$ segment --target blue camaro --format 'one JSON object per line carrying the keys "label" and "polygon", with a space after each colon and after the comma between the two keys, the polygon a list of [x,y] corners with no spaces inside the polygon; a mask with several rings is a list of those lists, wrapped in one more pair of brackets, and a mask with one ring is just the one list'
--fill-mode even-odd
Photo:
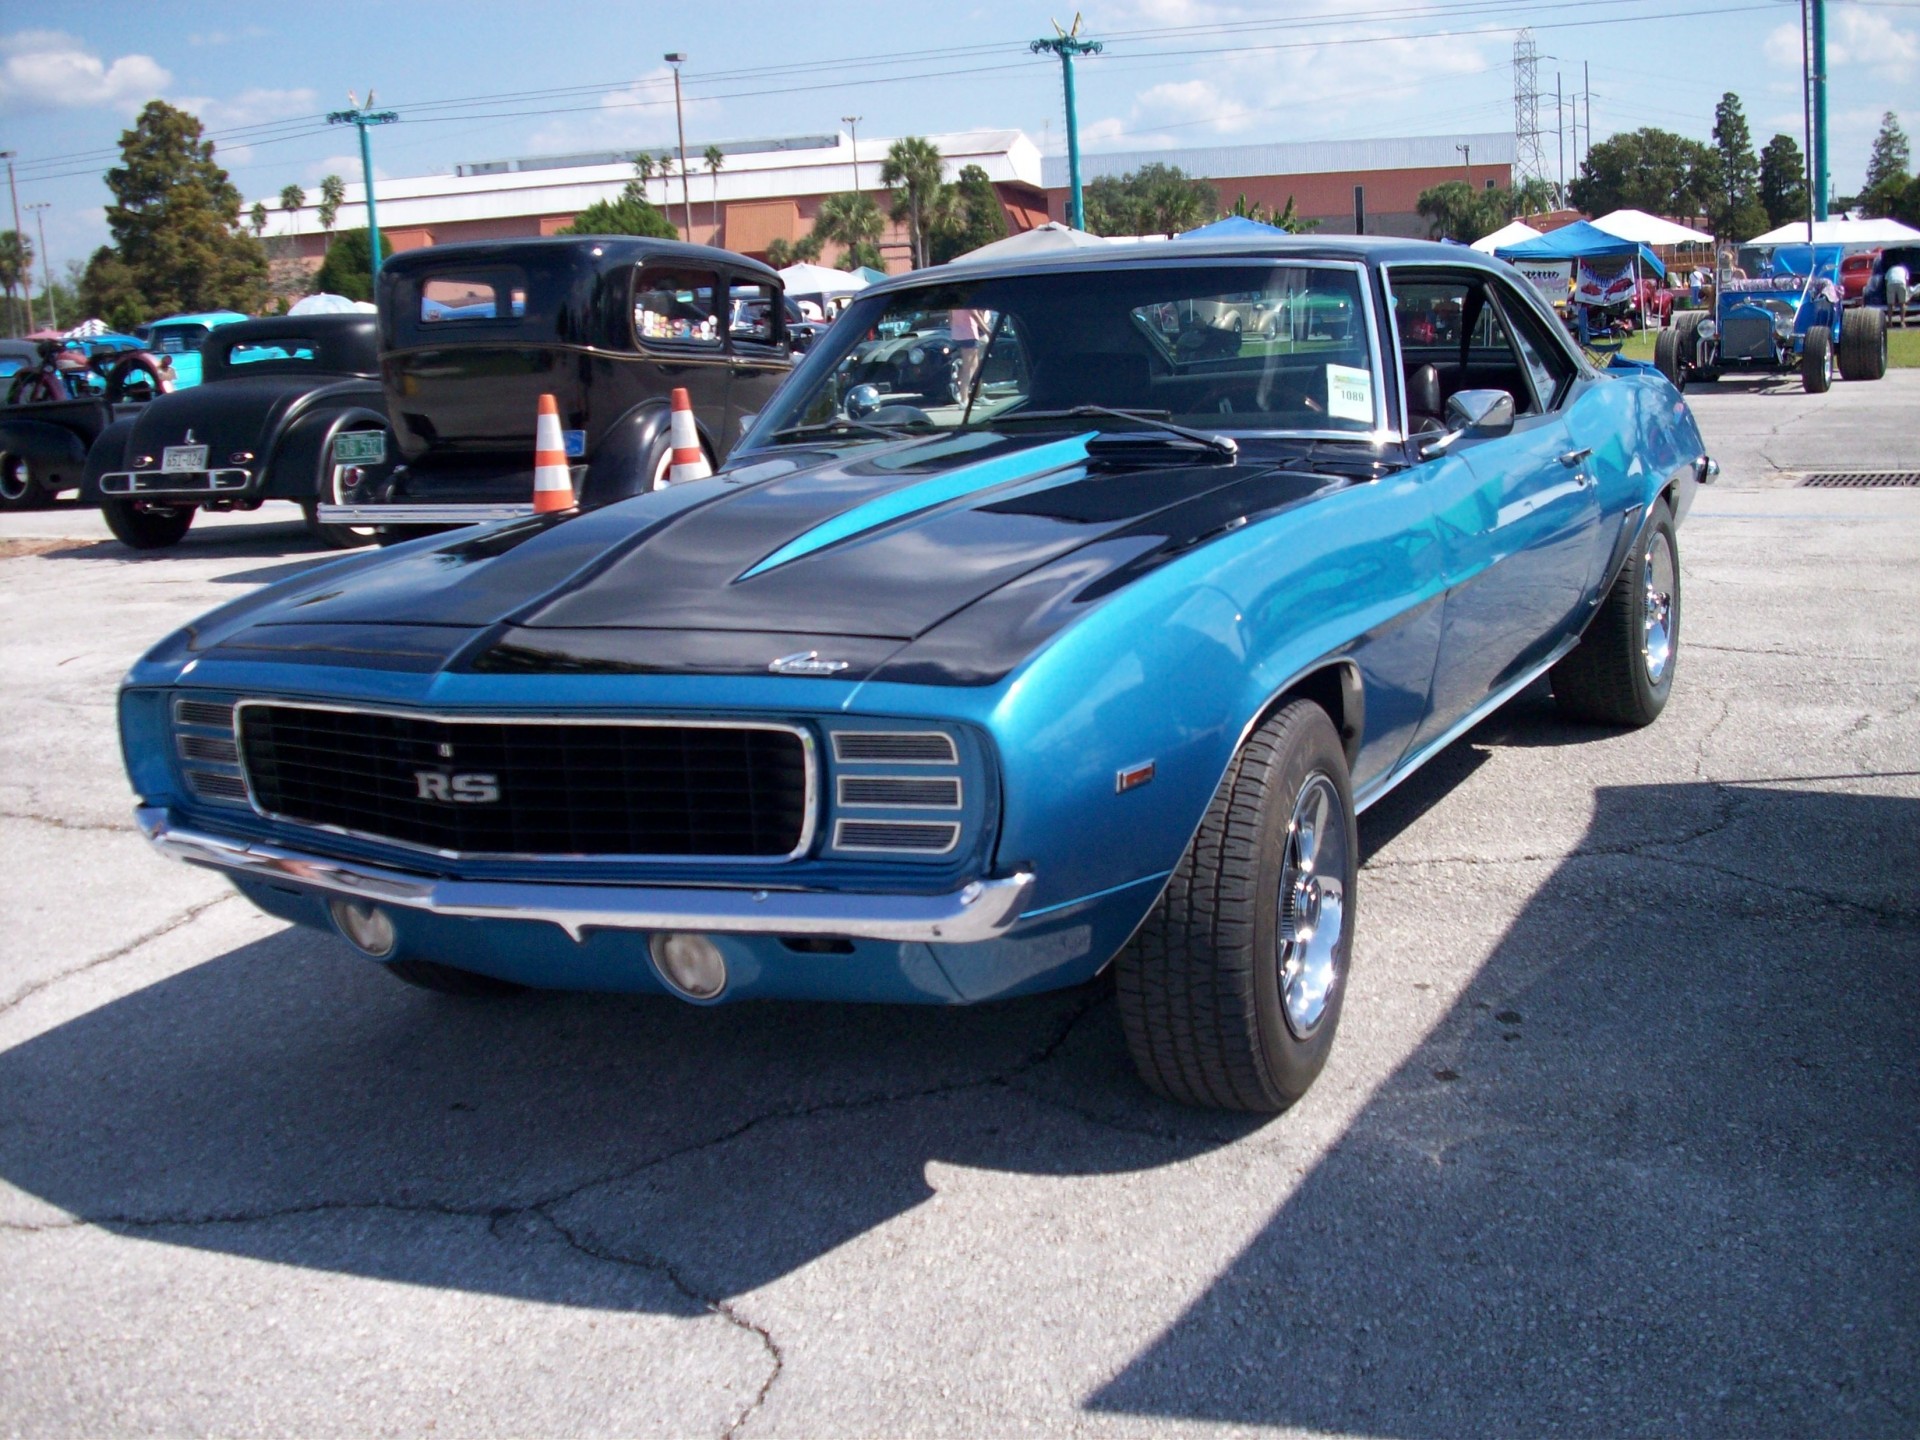
{"label": "blue camaro", "polygon": [[[1614,726],[1652,722],[1671,691],[1681,616],[1676,528],[1711,466],[1685,401],[1648,366],[1595,371],[1516,272],[1460,247],[1331,237],[1113,248],[915,273],[865,291],[758,416],[720,475],[595,510],[448,534],[333,563],[214,611],[153,648],[126,681],[119,714],[142,827],[163,852],[224,871],[263,910],[339,934],[405,981],[460,994],[539,987],[670,992],[697,1002],[766,997],[961,1003],[1080,984],[1112,963],[1126,1038],[1149,1085],[1188,1103],[1273,1111],[1302,1094],[1324,1062],[1340,1016],[1355,925],[1356,814],[1542,674],[1571,715]],[[959,353],[924,393],[876,385],[857,360],[866,342],[937,312]]]}

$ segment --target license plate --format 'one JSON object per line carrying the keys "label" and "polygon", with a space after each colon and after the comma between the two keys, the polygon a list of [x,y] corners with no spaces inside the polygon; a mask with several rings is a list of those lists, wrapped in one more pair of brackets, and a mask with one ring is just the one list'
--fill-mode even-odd
{"label": "license plate", "polygon": [[162,470],[169,473],[198,471],[206,469],[209,446],[205,445],[173,446],[164,448],[162,458]]}
{"label": "license plate", "polygon": [[382,463],[385,458],[385,433],[381,431],[356,431],[343,433],[336,436],[333,443],[333,459],[340,463]]}

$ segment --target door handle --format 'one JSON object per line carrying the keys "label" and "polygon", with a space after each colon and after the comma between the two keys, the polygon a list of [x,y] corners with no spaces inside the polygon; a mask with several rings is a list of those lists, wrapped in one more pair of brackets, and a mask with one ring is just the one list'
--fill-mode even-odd
{"label": "door handle", "polygon": [[1567,451],[1557,457],[1560,463],[1570,467],[1577,466],[1592,455],[1591,447]]}

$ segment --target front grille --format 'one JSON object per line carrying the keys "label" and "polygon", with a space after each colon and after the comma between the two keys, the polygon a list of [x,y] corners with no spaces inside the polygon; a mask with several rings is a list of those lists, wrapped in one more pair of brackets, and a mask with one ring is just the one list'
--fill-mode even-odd
{"label": "front grille", "polygon": [[272,816],[459,854],[785,858],[801,850],[810,832],[811,774],[806,742],[792,729],[720,724],[459,720],[248,702],[239,708],[240,748],[257,805]]}
{"label": "front grille", "polygon": [[1773,352],[1771,338],[1773,327],[1770,320],[1758,317],[1745,316],[1728,318],[1721,327],[1719,349],[1723,358],[1755,359],[1770,356]]}
{"label": "front grille", "polygon": [[951,765],[958,761],[951,737],[936,731],[912,732],[834,731],[832,737],[836,760],[849,763],[866,762],[918,763]]}
{"label": "front grille", "polygon": [[844,806],[926,809],[958,809],[961,805],[961,781],[957,778],[931,778],[876,776],[841,776],[838,781],[838,803]]}
{"label": "front grille", "polygon": [[244,781],[236,776],[204,771],[187,771],[187,778],[196,795],[205,799],[245,803],[247,799],[247,789]]}
{"label": "front grille", "polygon": [[953,849],[958,840],[960,827],[955,823],[892,821],[841,820],[835,826],[834,846],[837,850],[943,854]]}

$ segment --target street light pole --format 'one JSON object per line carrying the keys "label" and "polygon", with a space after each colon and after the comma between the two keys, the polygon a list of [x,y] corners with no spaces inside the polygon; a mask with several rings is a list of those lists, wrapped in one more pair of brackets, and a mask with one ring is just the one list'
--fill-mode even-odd
{"label": "street light pole", "polygon": [[[14,231],[24,252],[25,238],[21,230],[20,211],[15,182],[13,161],[17,151],[0,151],[0,157],[4,157],[7,163],[8,178],[14,217]],[[27,323],[28,332],[35,328],[30,283],[30,266],[28,272],[26,287]]]}
{"label": "street light pole", "polygon": [[34,202],[25,207],[30,212],[38,212],[36,217],[40,243],[40,257],[43,280],[49,314],[49,328],[58,329],[56,303],[54,298],[50,259],[48,254],[44,230],[44,211],[50,207],[50,202]]}
{"label": "street light pole", "polygon": [[841,120],[849,126],[851,139],[853,180],[853,193],[857,195],[860,189],[858,167],[857,140],[857,125],[864,116],[843,116]]}
{"label": "street light pole", "polygon": [[354,108],[330,113],[327,118],[329,124],[352,124],[357,127],[363,164],[363,174],[368,220],[371,274],[376,280],[383,261],[382,249],[377,217],[374,176],[368,131],[373,126],[397,122],[399,116],[393,111],[376,112],[372,110],[374,95],[370,88],[366,106],[361,108],[350,91],[349,99],[354,102]]}
{"label": "street light pole", "polygon": [[683,214],[686,237],[691,242],[692,230],[690,199],[687,174],[688,169],[681,90],[680,67],[687,57],[682,51],[665,54],[664,60],[673,66],[676,115],[679,149],[679,164],[683,194]]}
{"label": "street light pole", "polygon": [[1828,140],[1827,63],[1825,0],[1811,0],[1811,72],[1813,153],[1810,158],[1813,175],[1815,219],[1825,221],[1829,215],[1829,190],[1830,160]]}
{"label": "street light pole", "polygon": [[1465,169],[1466,183],[1471,193],[1473,179],[1471,171],[1470,144],[1456,144],[1454,148],[1463,155],[1463,164]]}
{"label": "street light pole", "polygon": [[1102,42],[1081,40],[1076,37],[1081,19],[1076,13],[1073,30],[1030,42],[1030,53],[1052,52],[1058,56],[1062,63],[1068,146],[1070,190],[1070,223],[1074,229],[1085,229],[1077,122],[1077,108],[1073,64],[1075,55],[1103,52]]}

